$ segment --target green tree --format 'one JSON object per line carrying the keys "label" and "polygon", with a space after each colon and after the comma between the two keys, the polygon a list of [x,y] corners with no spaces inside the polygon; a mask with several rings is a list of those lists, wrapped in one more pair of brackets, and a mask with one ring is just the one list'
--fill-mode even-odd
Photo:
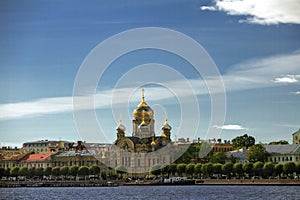
{"label": "green tree", "polygon": [[186,167],[185,171],[187,175],[193,176],[194,172],[195,166],[194,164],[187,164]]}
{"label": "green tree", "polygon": [[243,164],[241,163],[234,163],[233,168],[234,173],[239,176],[241,176],[244,172],[243,168]]}
{"label": "green tree", "polygon": [[10,171],[10,175],[13,177],[17,177],[19,172],[19,170],[20,168],[16,166],[17,167],[13,167]]}
{"label": "green tree", "polygon": [[267,176],[267,178],[273,175],[275,171],[275,168],[273,163],[272,162],[268,162],[264,164],[263,169],[263,171],[266,178]]}
{"label": "green tree", "polygon": [[210,178],[213,172],[213,164],[211,163],[206,163],[202,165],[202,169],[201,170],[203,173],[204,174],[209,176]]}
{"label": "green tree", "polygon": [[228,178],[231,178],[231,174],[233,173],[233,164],[229,162],[227,164],[226,162],[223,166],[222,164],[222,169],[223,173],[227,175]]}
{"label": "green tree", "polygon": [[251,146],[247,154],[248,158],[249,161],[251,162],[255,162],[259,161],[264,162],[266,159],[268,155],[268,154],[265,149],[261,144],[258,144]]}
{"label": "green tree", "polygon": [[176,170],[179,176],[183,176],[183,172],[184,174],[186,170],[186,164],[184,163],[180,163],[179,165],[178,163]]}
{"label": "green tree", "polygon": [[169,173],[170,174],[168,170],[168,166],[164,166],[162,167],[161,168],[161,174],[164,175],[167,173],[169,177]]}
{"label": "green tree", "polygon": [[121,165],[117,167],[116,166],[115,170],[118,175],[119,173],[119,176],[121,176],[126,173],[127,173],[127,171],[126,167],[125,167]]}
{"label": "green tree", "polygon": [[57,166],[53,168],[52,171],[52,175],[55,176],[60,176],[60,167]]}
{"label": "green tree", "polygon": [[44,168],[40,167],[38,168],[36,168],[35,172],[36,176],[40,177],[38,178],[43,178],[44,172]]}
{"label": "green tree", "polygon": [[219,163],[224,164],[226,159],[227,158],[225,153],[223,152],[215,152],[211,157],[210,155],[209,162],[214,163]]}
{"label": "green tree", "polygon": [[296,164],[293,162],[288,162],[284,164],[283,167],[283,172],[291,178],[292,178],[293,173],[296,172]]}
{"label": "green tree", "polygon": [[72,176],[75,176],[76,178],[78,171],[79,167],[77,166],[71,166],[69,170],[69,174]]}
{"label": "green tree", "polygon": [[220,175],[222,172],[222,164],[220,163],[217,163],[213,164],[213,173],[216,174]]}
{"label": "green tree", "polygon": [[0,178],[2,178],[3,177],[5,173],[5,169],[2,167],[0,167]]}
{"label": "green tree", "polygon": [[4,176],[7,177],[11,176],[10,175],[10,168],[6,168],[4,172]]}
{"label": "green tree", "polygon": [[52,167],[49,166],[45,168],[44,171],[44,175],[46,176],[50,176],[52,173]]}
{"label": "green tree", "polygon": [[64,166],[60,168],[60,175],[64,176],[65,178],[69,173],[69,167],[68,166]]}
{"label": "green tree", "polygon": [[296,165],[296,173],[298,176],[299,178],[300,172],[300,163],[299,161]]}
{"label": "green tree", "polygon": [[20,175],[18,176],[23,176],[28,177],[29,175],[29,171],[27,167],[21,167],[19,170],[18,174]]}
{"label": "green tree", "polygon": [[283,165],[279,163],[277,163],[274,167],[274,171],[275,175],[279,177],[280,179],[282,172],[283,174]]}
{"label": "green tree", "polygon": [[31,167],[30,169],[29,167],[29,177],[31,178],[35,176],[36,168],[35,167]]}
{"label": "green tree", "polygon": [[202,164],[198,163],[195,165],[195,169],[194,170],[196,175],[201,176],[202,170],[201,171],[202,167]]}
{"label": "green tree", "polygon": [[243,169],[245,173],[247,173],[251,178],[253,171],[253,163],[249,162],[248,163],[244,163],[243,165]]}
{"label": "green tree", "polygon": [[246,134],[242,135],[244,136],[238,136],[232,140],[232,145],[233,143],[234,148],[239,148],[243,147],[247,148],[253,146],[255,144],[255,140],[254,137],[250,136],[249,136]]}
{"label": "green tree", "polygon": [[160,165],[156,164],[158,165],[153,165],[151,168],[151,174],[156,175],[156,176],[160,174],[161,174],[161,165]]}
{"label": "green tree", "polygon": [[90,174],[93,175],[99,175],[100,173],[100,167],[96,165],[93,165],[89,167]]}
{"label": "green tree", "polygon": [[168,167],[168,172],[174,176],[176,173],[177,169],[177,165],[174,163],[173,163],[169,165],[168,165],[167,169]]}
{"label": "green tree", "polygon": [[288,144],[288,141],[284,140],[279,140],[281,141],[274,141],[269,143],[269,145],[273,145],[284,144]]}
{"label": "green tree", "polygon": [[264,164],[262,162],[258,161],[259,162],[256,162],[253,164],[254,172],[256,176],[262,176],[263,174],[263,170]]}
{"label": "green tree", "polygon": [[79,167],[78,171],[78,175],[83,176],[87,176],[89,173],[89,168],[85,166],[80,166],[82,167]]}
{"label": "green tree", "polygon": [[107,175],[106,171],[101,171],[101,175],[102,179],[106,180],[107,176]]}

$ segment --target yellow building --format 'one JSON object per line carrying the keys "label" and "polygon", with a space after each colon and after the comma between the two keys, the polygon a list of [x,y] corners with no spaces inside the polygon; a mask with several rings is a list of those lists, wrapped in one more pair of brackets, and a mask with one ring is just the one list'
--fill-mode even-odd
{"label": "yellow building", "polygon": [[44,153],[57,152],[61,152],[69,149],[69,146],[75,144],[67,141],[55,141],[43,140],[39,140],[41,141],[27,142],[23,144],[23,148],[26,152],[31,153],[31,152],[38,153]]}
{"label": "yellow building", "polygon": [[292,134],[293,139],[292,143],[293,141],[293,144],[300,144],[300,128],[299,130]]}

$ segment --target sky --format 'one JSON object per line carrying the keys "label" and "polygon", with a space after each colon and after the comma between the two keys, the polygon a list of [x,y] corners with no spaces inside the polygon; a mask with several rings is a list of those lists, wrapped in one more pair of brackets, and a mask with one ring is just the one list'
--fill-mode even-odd
{"label": "sky", "polygon": [[[141,88],[145,88],[145,100],[155,112],[155,130],[157,135],[161,134],[160,128],[166,117],[173,128],[172,133],[172,140],[182,137],[191,139],[219,137],[228,140],[243,134],[253,135],[257,142],[266,143],[283,139],[291,142],[291,134],[300,128],[300,12],[300,2],[296,0],[281,1],[277,0],[220,0],[210,1],[184,0],[123,1],[119,0],[103,1],[31,1],[1,0],[0,8],[0,146],[20,146],[25,142],[47,139],[111,143],[117,138],[115,128],[118,123],[120,113],[127,129],[126,134],[131,136],[132,126],[132,112],[141,100]],[[220,107],[213,107],[212,99],[214,95],[208,86],[209,80],[187,60],[171,52],[148,48],[132,51],[117,57],[98,78],[97,87],[91,94],[95,104],[80,109],[95,114],[97,122],[101,128],[97,131],[91,129],[93,120],[87,117],[83,127],[79,128],[73,104],[74,88],[78,76],[93,52],[97,58],[95,65],[100,69],[101,62],[124,46],[129,45],[136,40],[157,40],[150,34],[146,37],[120,41],[111,48],[106,48],[102,54],[96,54],[97,50],[106,40],[126,31],[146,28],[155,27],[180,33],[198,43],[213,62],[224,85],[217,84],[216,88],[224,86],[226,101],[223,102],[226,110],[224,123],[212,124],[211,119],[217,116],[213,111],[222,111]],[[209,130],[217,130],[219,135],[210,134]],[[163,42],[169,39],[161,36],[159,40]],[[198,52],[186,52],[191,56]],[[85,78],[87,82],[93,76]],[[189,48],[183,45],[182,49]]]}

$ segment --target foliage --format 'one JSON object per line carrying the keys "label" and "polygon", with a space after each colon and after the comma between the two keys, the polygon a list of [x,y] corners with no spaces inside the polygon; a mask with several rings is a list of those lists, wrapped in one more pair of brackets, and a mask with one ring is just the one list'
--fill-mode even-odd
{"label": "foliage", "polygon": [[273,175],[275,171],[275,168],[273,163],[272,162],[268,162],[264,164],[263,169],[263,170],[265,177],[269,177]]}
{"label": "foliage", "polygon": [[29,175],[29,171],[27,167],[21,167],[19,170],[18,174],[19,176],[23,176],[28,177]]}
{"label": "foliage", "polygon": [[222,164],[218,163],[214,163],[216,164],[213,164],[213,173],[217,174],[221,174],[222,172]]}
{"label": "foliage", "polygon": [[291,176],[295,171],[296,173],[296,164],[293,162],[288,162],[284,164],[283,167],[283,172],[287,175],[291,177]]}
{"label": "foliage", "polygon": [[123,174],[127,173],[127,169],[123,166],[118,166],[118,168],[117,166],[115,170],[117,174]]}
{"label": "foliage", "polygon": [[13,167],[10,171],[10,175],[14,177],[17,177],[18,176],[19,170],[21,168],[17,167]]}
{"label": "foliage", "polygon": [[187,175],[191,175],[192,176],[194,172],[195,166],[194,164],[188,164],[187,166],[186,164],[185,171]]}
{"label": "foliage", "polygon": [[226,159],[227,158],[225,153],[223,152],[215,152],[211,157],[210,155],[209,162],[214,163],[219,163],[224,164]]}
{"label": "foliage", "polygon": [[180,176],[184,175],[182,174],[185,173],[186,169],[186,164],[184,163],[180,163],[179,165],[178,163],[176,170],[179,176]]}
{"label": "foliage", "polygon": [[52,175],[55,176],[59,176],[60,174],[60,167],[57,166],[53,168],[52,171]]}
{"label": "foliage", "polygon": [[46,176],[50,176],[52,173],[52,167],[46,167],[44,170],[44,175]]}
{"label": "foliage", "polygon": [[231,173],[233,173],[233,164],[229,162],[223,165],[222,166],[222,170],[224,174],[225,174],[230,178],[231,177]]}
{"label": "foliage", "polygon": [[299,161],[296,165],[296,172],[299,176],[300,172],[300,163]]}
{"label": "foliage", "polygon": [[244,163],[243,166],[243,168],[244,172],[250,175],[253,173],[253,163],[249,162],[248,163]]}
{"label": "foliage", "polygon": [[36,169],[35,167],[31,167],[33,168],[29,168],[29,177],[34,177],[36,172],[35,168]]}
{"label": "foliage", "polygon": [[6,168],[8,169],[5,169],[4,174],[5,178],[6,177],[10,176],[10,168]]}
{"label": "foliage", "polygon": [[202,169],[201,170],[204,174],[209,176],[210,177],[212,175],[213,171],[213,164],[211,163],[206,163],[202,165]]}
{"label": "foliage", "polygon": [[93,165],[89,167],[90,174],[93,175],[99,175],[100,171],[100,167],[96,165]]}
{"label": "foliage", "polygon": [[191,144],[186,150],[176,161],[177,165],[179,163],[184,163],[188,164],[189,163],[193,160],[198,161],[199,157],[199,151],[201,147],[202,144],[201,143],[197,143],[195,144]]}
{"label": "foliage", "polygon": [[279,145],[284,144],[289,144],[288,141],[284,140],[279,140],[281,141],[274,141],[269,143],[269,145],[276,145],[281,144]]}
{"label": "foliage", "polygon": [[89,168],[85,166],[80,166],[82,167],[79,167],[78,171],[78,175],[85,176],[89,174]]}
{"label": "foliage", "polygon": [[3,177],[5,173],[5,169],[2,167],[0,167],[0,178],[2,178]]}
{"label": "foliage", "polygon": [[107,177],[107,175],[106,171],[101,171],[101,176],[105,181]]}
{"label": "foliage", "polygon": [[167,169],[168,167],[168,172],[173,175],[175,175],[177,167],[178,166],[174,163],[173,163],[169,165],[168,165]]}
{"label": "foliage", "polygon": [[280,177],[283,172],[283,165],[279,163],[274,166],[274,171],[275,175],[279,176]]}
{"label": "foliage", "polygon": [[68,166],[64,166],[60,168],[60,175],[67,176],[69,173],[69,167]]}
{"label": "foliage", "polygon": [[243,168],[243,164],[241,163],[234,163],[233,168],[234,173],[240,175],[242,175],[244,171]]}
{"label": "foliage", "polygon": [[202,164],[198,163],[197,163],[194,168],[194,173],[198,175],[198,176],[201,175],[202,171],[201,168],[202,170]]}
{"label": "foliage", "polygon": [[248,158],[249,161],[251,162],[255,162],[259,161],[264,162],[266,159],[268,155],[268,154],[263,146],[264,145],[259,144],[255,144],[257,145],[253,145],[249,150],[247,154]]}
{"label": "foliage", "polygon": [[256,161],[253,165],[255,175],[260,176],[264,175],[263,174],[263,170],[264,164],[262,162],[258,161],[257,163]]}
{"label": "foliage", "polygon": [[255,140],[254,137],[250,136],[249,136],[246,134],[242,135],[244,136],[238,136],[232,140],[233,147],[236,148],[246,147],[247,149],[255,144]]}
{"label": "foliage", "polygon": [[77,166],[71,166],[69,170],[69,174],[72,176],[77,176],[78,171],[79,167]]}

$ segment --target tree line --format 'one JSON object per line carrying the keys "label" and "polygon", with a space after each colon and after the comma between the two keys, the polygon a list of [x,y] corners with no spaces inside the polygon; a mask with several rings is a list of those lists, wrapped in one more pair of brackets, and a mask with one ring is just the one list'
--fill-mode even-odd
{"label": "tree line", "polygon": [[71,167],[66,166],[58,167],[60,166],[42,168],[42,167],[37,168],[33,167],[34,168],[20,167],[13,167],[12,169],[6,168],[8,169],[0,168],[0,178],[5,177],[20,177],[18,176],[29,178],[37,178],[41,179],[46,176],[47,177],[52,176],[57,177],[61,176],[64,177],[71,176],[75,177],[78,176],[97,175],[101,175],[101,177],[105,179],[107,176],[106,171],[102,171],[100,174],[100,167],[96,165],[93,165],[89,167],[85,166],[69,166]]}
{"label": "tree line", "polygon": [[211,162],[203,164],[200,163],[196,164],[187,164],[183,163],[177,164],[171,164],[167,166],[161,167],[160,165],[156,165],[151,168],[151,173],[154,175],[162,175],[171,176],[169,175],[187,176],[201,178],[213,178],[211,177],[220,178],[224,177],[229,178],[235,177],[242,178],[249,178],[257,176],[263,178],[268,178],[275,177],[280,178],[284,177],[293,178],[296,173],[299,178],[300,170],[300,163],[288,162],[284,164],[279,163],[275,164],[268,162],[264,163],[260,161],[254,163],[250,162],[244,163],[233,163],[229,162],[224,164],[218,163],[211,163]]}

